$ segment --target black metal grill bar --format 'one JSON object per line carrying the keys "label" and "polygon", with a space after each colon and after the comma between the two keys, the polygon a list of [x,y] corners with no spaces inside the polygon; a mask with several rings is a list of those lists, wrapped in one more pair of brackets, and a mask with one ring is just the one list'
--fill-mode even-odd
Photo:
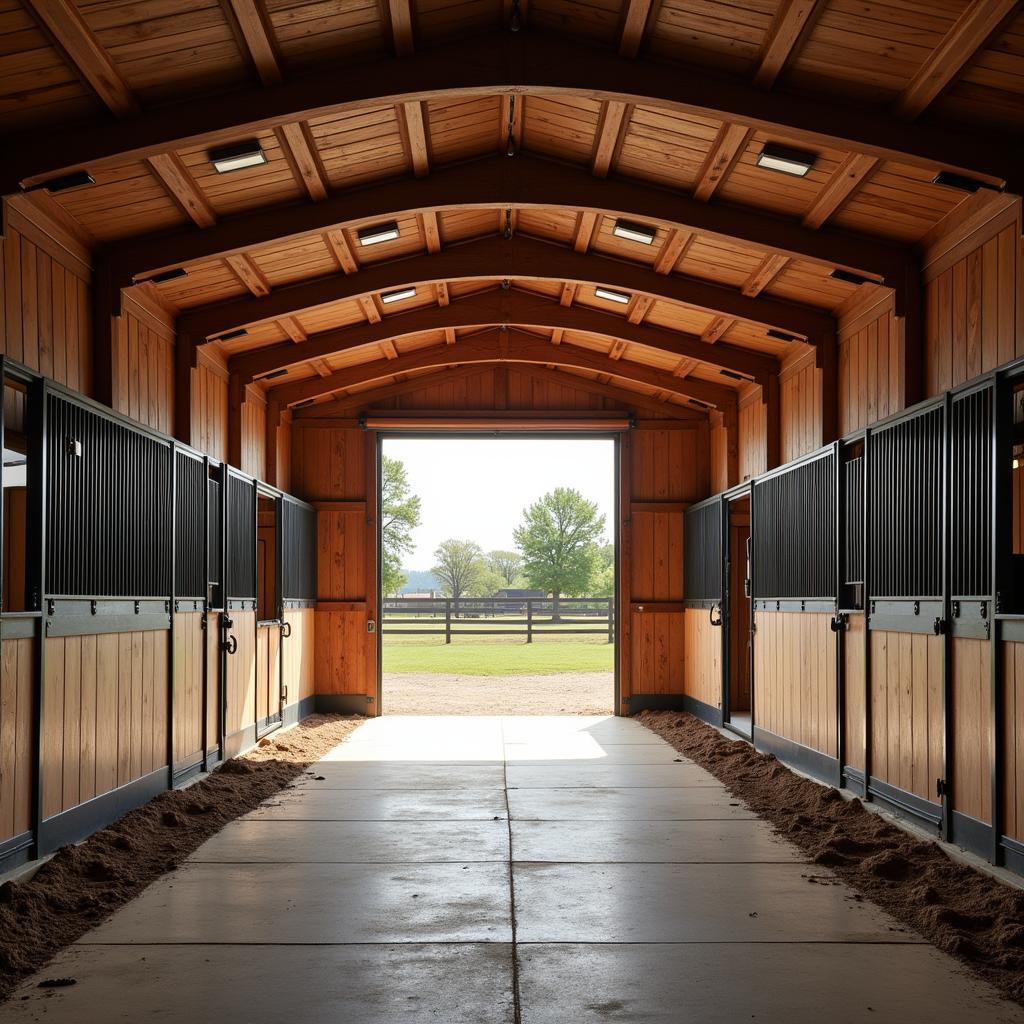
{"label": "black metal grill bar", "polygon": [[175,505],[175,597],[206,598],[206,587],[204,579],[204,503],[203,488],[206,471],[203,459],[178,449],[175,455],[176,480]]}
{"label": "black metal grill bar", "polygon": [[993,388],[987,387],[953,398],[951,405],[950,441],[951,445],[951,595],[956,598],[974,597],[983,599],[991,593],[991,537],[990,533],[992,484],[991,441],[993,426]]}
{"label": "black metal grill bar", "polygon": [[862,584],[864,580],[863,535],[864,523],[863,507],[864,461],[863,457],[857,457],[846,462],[844,466],[844,516],[843,533],[844,555],[844,583],[848,585]]}
{"label": "black metal grill bar", "polygon": [[282,596],[284,600],[314,600],[316,596],[316,513],[313,508],[287,498],[283,501],[283,545],[284,563]]}
{"label": "black metal grill bar", "polygon": [[720,601],[722,597],[722,565],[723,551],[722,540],[723,518],[721,501],[717,501],[687,510],[684,520],[684,592],[686,600],[697,601]]}
{"label": "black metal grill bar", "polygon": [[255,509],[255,483],[229,472],[228,479],[228,534],[227,597],[238,599],[256,599],[255,572],[256,534]]}

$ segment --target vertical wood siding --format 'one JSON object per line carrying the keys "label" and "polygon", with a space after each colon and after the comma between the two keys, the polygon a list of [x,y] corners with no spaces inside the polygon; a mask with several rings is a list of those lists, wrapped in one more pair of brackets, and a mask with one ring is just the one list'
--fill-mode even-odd
{"label": "vertical wood siding", "polygon": [[708,609],[688,608],[683,614],[684,640],[684,694],[714,708],[721,709],[722,697],[722,643],[721,628],[712,626]]}
{"label": "vertical wood siding", "polygon": [[25,832],[32,827],[32,792],[35,758],[33,734],[33,708],[34,639],[9,639],[0,643],[0,751],[0,841]]}
{"label": "vertical wood siding", "polygon": [[780,375],[780,432],[781,458],[784,463],[820,448],[822,444],[822,371],[815,366],[814,352],[810,351],[785,367]]}
{"label": "vertical wood siding", "polygon": [[118,318],[113,338],[112,368],[113,372],[112,400],[114,409],[137,421],[167,433],[173,432],[174,385],[174,337],[173,322],[169,315],[150,303],[144,304],[129,293],[124,296],[122,315]]}
{"label": "vertical wood siding", "polygon": [[865,617],[863,613],[851,613],[844,639],[844,762],[863,771],[865,760],[865,652],[864,645]]}
{"label": "vertical wood siding", "polygon": [[237,651],[226,659],[227,678],[226,683],[226,714],[227,756],[234,756],[242,747],[242,731],[256,724],[256,613],[252,611],[236,611],[230,613],[234,623],[231,633],[237,639]]}
{"label": "vertical wood siding", "polygon": [[0,240],[2,271],[0,275],[0,345],[5,354],[54,379],[86,394],[91,392],[92,345],[91,340],[91,273],[88,254],[59,234],[41,214],[24,205],[4,204],[5,234]]}
{"label": "vertical wood siding", "polygon": [[168,630],[159,630],[46,639],[41,761],[44,817],[49,817],[137,779],[167,764]]}
{"label": "vertical wood siding", "polygon": [[283,639],[283,681],[287,689],[287,701],[290,705],[312,696],[315,691],[314,681],[315,661],[315,611],[311,608],[285,610],[284,620],[291,625],[291,635]]}
{"label": "vertical wood siding", "polygon": [[756,630],[754,637],[754,693],[756,726],[831,756],[837,756],[837,689],[835,640],[830,628],[831,615],[827,613],[758,612],[755,616]]}
{"label": "vertical wood siding", "polygon": [[174,688],[173,713],[174,759],[176,764],[202,752],[203,746],[204,654],[203,645],[207,641],[202,626],[203,612],[191,612],[174,615]]}
{"label": "vertical wood siding", "polygon": [[767,467],[766,407],[761,400],[761,390],[758,386],[741,400],[738,417],[739,476],[741,481],[750,479],[765,471]]}
{"label": "vertical wood siding", "polygon": [[1002,754],[1001,763],[1003,783],[1003,833],[1019,841],[1024,841],[1024,642],[1008,642],[1003,644],[1002,685],[1003,706],[1002,725]]}
{"label": "vertical wood siding", "polygon": [[242,404],[241,415],[241,458],[239,467],[243,472],[262,480],[266,480],[266,403],[256,388],[249,386],[247,400]]}
{"label": "vertical wood siding", "polygon": [[991,719],[991,693],[989,647],[988,641],[979,639],[953,638],[952,645],[951,688],[952,753],[953,757],[952,784],[952,805],[954,809],[984,822],[991,822],[992,775],[989,730]]}
{"label": "vertical wood siding", "polygon": [[904,379],[904,344],[902,320],[895,319],[892,299],[890,295],[852,315],[841,319],[839,324],[838,397],[839,432],[844,434],[860,429],[903,409]]}
{"label": "vertical wood siding", "polygon": [[191,438],[194,447],[223,462],[227,460],[228,406],[228,377],[226,369],[210,356],[201,350],[197,367],[192,370]]}

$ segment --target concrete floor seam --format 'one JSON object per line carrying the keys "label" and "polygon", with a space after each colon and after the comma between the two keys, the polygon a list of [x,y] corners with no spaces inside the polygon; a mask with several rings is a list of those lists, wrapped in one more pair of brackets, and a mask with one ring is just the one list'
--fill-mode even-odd
{"label": "concrete floor seam", "polygon": [[[512,987],[514,1024],[521,1024],[522,1018],[521,996],[519,978],[519,963],[517,947],[517,926],[513,847],[513,838],[511,812],[508,801],[507,759],[503,763],[503,774],[508,840],[508,871],[510,908]],[[504,723],[500,727],[504,750]]]}

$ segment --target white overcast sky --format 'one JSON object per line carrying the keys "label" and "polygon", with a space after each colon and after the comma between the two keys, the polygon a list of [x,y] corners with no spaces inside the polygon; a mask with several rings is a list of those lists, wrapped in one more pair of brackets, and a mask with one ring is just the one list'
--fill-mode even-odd
{"label": "white overcast sky", "polygon": [[606,518],[606,535],[610,540],[614,515],[614,446],[611,440],[583,439],[483,439],[384,438],[384,450],[387,456],[400,459],[405,465],[412,491],[421,497],[422,524],[412,535],[417,549],[405,559],[404,569],[429,570],[434,563],[433,553],[439,543],[448,538],[475,540],[485,551],[514,548],[513,531],[520,523],[524,508],[558,486],[573,487],[596,503]]}

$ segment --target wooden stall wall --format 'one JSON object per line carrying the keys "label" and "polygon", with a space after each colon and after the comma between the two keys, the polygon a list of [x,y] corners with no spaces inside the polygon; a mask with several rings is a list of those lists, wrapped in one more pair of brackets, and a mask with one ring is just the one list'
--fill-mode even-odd
{"label": "wooden stall wall", "polygon": [[838,756],[837,729],[837,679],[836,640],[830,626],[832,616],[828,613],[804,612],[769,612],[757,611],[755,617],[754,651],[754,721],[757,728],[833,758]]}
{"label": "wooden stall wall", "polygon": [[709,415],[710,433],[710,475],[709,494],[716,494],[727,490],[736,483],[737,463],[737,444],[735,428],[731,433],[727,427],[723,412],[712,411]]}
{"label": "wooden stall wall", "polygon": [[242,471],[263,481],[267,477],[266,454],[266,401],[259,388],[251,385],[247,387],[246,400],[242,403],[240,421],[241,426],[240,451],[238,466]]}
{"label": "wooden stall wall", "polygon": [[376,636],[368,632],[368,623],[376,618],[375,536],[372,508],[376,497],[375,436],[348,421],[297,419],[293,429],[293,491],[316,507],[318,548],[315,668],[316,693],[323,706],[376,713]]}
{"label": "wooden stall wall", "polygon": [[283,639],[283,684],[286,689],[286,706],[291,707],[299,704],[299,715],[313,709],[309,705],[315,693],[315,623],[316,613],[313,608],[285,609],[284,621],[291,625],[291,635]]}
{"label": "wooden stall wall", "polygon": [[144,290],[136,288],[124,293],[121,315],[115,321],[112,342],[112,408],[137,421],[166,433],[173,433],[174,387],[174,352],[175,338],[173,318],[154,300],[150,300]]}
{"label": "wooden stall wall", "polygon": [[746,481],[767,470],[767,430],[766,407],[762,400],[762,388],[755,384],[743,392],[740,400],[738,418],[738,454],[739,466],[738,470],[740,481]]}
{"label": "wooden stall wall", "polygon": [[796,353],[784,362],[779,375],[780,409],[780,441],[781,459],[784,463],[816,450],[823,445],[822,414],[822,371],[815,366],[815,350],[807,346],[805,351]]}
{"label": "wooden stall wall", "polygon": [[192,766],[201,761],[203,752],[203,703],[205,698],[204,647],[206,642],[202,612],[188,612],[174,615],[173,718],[174,763],[177,770]]}
{"label": "wooden stall wall", "polygon": [[843,690],[844,694],[843,751],[845,764],[863,772],[865,761],[865,617],[864,613],[851,613],[843,636],[844,682]]}
{"label": "wooden stall wall", "polygon": [[256,611],[231,610],[230,615],[234,624],[230,632],[237,640],[237,650],[226,658],[226,757],[232,757],[255,742],[256,711]]}
{"label": "wooden stall wall", "polygon": [[619,649],[621,700],[644,701],[656,694],[660,699],[672,694],[681,704],[685,674],[684,653],[683,514],[688,506],[706,492],[710,475],[709,429],[706,421],[670,423],[663,427],[655,420],[622,436],[621,458],[624,465],[622,487],[630,508],[623,526],[621,607],[623,632]]}
{"label": "wooden stall wall", "polygon": [[925,257],[925,293],[926,315],[925,376],[926,395],[935,395],[1024,354],[1024,332],[1021,328],[1020,274],[1021,202],[1001,196],[983,207],[980,214],[929,247]]}
{"label": "wooden stall wall", "polygon": [[192,371],[191,440],[194,447],[223,462],[228,460],[228,372],[223,360],[204,347],[199,350],[198,364]]}
{"label": "wooden stall wall", "polygon": [[873,778],[929,801],[937,801],[935,780],[944,776],[943,746],[942,657],[943,637],[934,635],[872,631],[870,636],[871,676],[871,747],[870,770]]}
{"label": "wooden stall wall", "polygon": [[858,430],[898,412],[904,407],[904,320],[895,316],[892,291],[877,289],[839,318],[838,399],[839,434],[843,435]]}
{"label": "wooden stall wall", "polygon": [[951,805],[954,811],[980,822],[992,824],[992,788],[990,726],[992,721],[991,701],[990,645],[987,640],[956,637],[952,641],[950,685],[950,702],[952,753]]}
{"label": "wooden stall wall", "polygon": [[711,625],[709,608],[688,608],[683,613],[684,695],[721,714],[723,689],[722,628]]}
{"label": "wooden stall wall", "polygon": [[35,758],[33,734],[35,639],[5,639],[0,645],[0,842],[32,829],[32,799]]}
{"label": "wooden stall wall", "polygon": [[1002,653],[1002,722],[1001,767],[1003,787],[1002,832],[1011,839],[1024,844],[1024,642],[1005,642]]}
{"label": "wooden stall wall", "polygon": [[167,765],[168,630],[50,638],[46,639],[41,754],[43,814],[45,819],[142,778]]}
{"label": "wooden stall wall", "polygon": [[0,333],[0,347],[6,355],[70,387],[87,394],[91,393],[92,354],[91,333],[91,263],[89,251],[23,197],[3,201],[2,274],[0,278],[0,315],[3,329]]}

